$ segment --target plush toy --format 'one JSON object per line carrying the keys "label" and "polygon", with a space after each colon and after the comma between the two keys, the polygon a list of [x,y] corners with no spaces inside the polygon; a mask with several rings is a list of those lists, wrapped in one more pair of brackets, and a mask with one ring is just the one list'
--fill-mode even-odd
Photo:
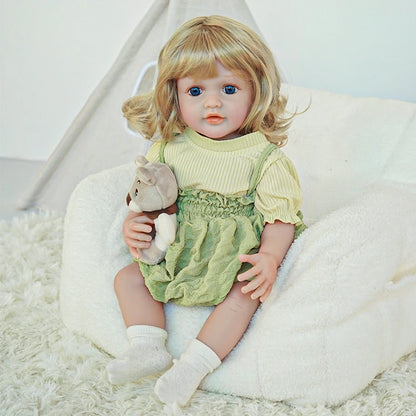
{"label": "plush toy", "polygon": [[135,161],[137,166],[135,179],[126,198],[127,205],[131,210],[151,218],[154,222],[151,245],[149,248],[141,250],[142,255],[140,260],[148,264],[156,264],[163,260],[167,250],[174,240],[177,226],[176,219],[177,206],[175,202],[177,198],[178,189],[176,179],[172,171],[166,164],[155,162],[150,162],[143,156],[138,156]]}

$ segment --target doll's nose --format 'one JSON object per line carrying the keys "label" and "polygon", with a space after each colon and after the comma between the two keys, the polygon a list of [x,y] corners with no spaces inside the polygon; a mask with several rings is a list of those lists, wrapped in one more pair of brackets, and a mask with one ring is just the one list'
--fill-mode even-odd
{"label": "doll's nose", "polygon": [[218,108],[222,106],[222,103],[218,95],[214,94],[210,94],[206,96],[204,104],[205,106],[205,108]]}

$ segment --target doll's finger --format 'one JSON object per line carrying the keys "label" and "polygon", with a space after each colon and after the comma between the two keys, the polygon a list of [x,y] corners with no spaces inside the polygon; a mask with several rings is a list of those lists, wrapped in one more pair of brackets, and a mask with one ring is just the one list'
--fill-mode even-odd
{"label": "doll's finger", "polygon": [[266,291],[260,298],[260,302],[263,302],[268,298],[272,291],[272,286],[270,286]]}
{"label": "doll's finger", "polygon": [[150,247],[151,242],[143,241],[136,241],[133,246],[137,249],[146,249]]}
{"label": "doll's finger", "polygon": [[257,290],[250,295],[250,298],[254,300],[259,298],[262,294],[263,296],[262,290],[259,289]]}
{"label": "doll's finger", "polygon": [[257,288],[251,295],[252,300],[253,299],[257,299],[263,296],[267,291],[269,287],[267,284],[263,284]]}
{"label": "doll's finger", "polygon": [[257,274],[257,270],[254,268],[256,267],[253,267],[251,268],[245,272],[241,273],[242,274],[237,275],[237,280],[241,282],[242,281],[248,280],[256,276]]}
{"label": "doll's finger", "polygon": [[127,246],[130,248],[141,249],[145,249],[149,247],[151,243],[151,241],[144,241],[135,239],[127,238],[125,241]]}
{"label": "doll's finger", "polygon": [[259,276],[258,277],[254,279],[250,282],[247,284],[241,289],[242,293],[247,293],[251,292],[255,290],[261,286],[264,280],[264,279]]}
{"label": "doll's finger", "polygon": [[134,222],[131,226],[131,230],[138,232],[145,233],[150,233],[152,230],[152,226],[149,224],[148,223]]}
{"label": "doll's finger", "polygon": [[142,241],[149,242],[152,240],[152,236],[150,234],[146,233],[140,233],[136,232],[131,235],[131,238],[137,241]]}
{"label": "doll's finger", "polygon": [[242,263],[249,263],[255,266],[256,262],[257,255],[255,254],[251,255],[247,254],[241,254],[243,255],[239,255],[238,258]]}
{"label": "doll's finger", "polygon": [[139,216],[132,218],[132,222],[138,224],[152,224],[155,222],[152,219],[145,216]]}

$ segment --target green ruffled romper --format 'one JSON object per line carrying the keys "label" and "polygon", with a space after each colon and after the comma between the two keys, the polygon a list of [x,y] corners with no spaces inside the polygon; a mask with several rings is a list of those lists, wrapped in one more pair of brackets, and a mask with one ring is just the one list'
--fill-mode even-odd
{"label": "green ruffled romper", "polygon": [[[192,189],[180,189],[177,201],[178,211],[177,215],[178,227],[175,241],[169,248],[163,261],[156,265],[148,265],[139,261],[140,268],[145,280],[145,283],[154,299],[165,303],[169,301],[186,306],[206,306],[220,304],[229,292],[239,273],[250,268],[251,264],[242,264],[238,259],[239,254],[258,252],[260,237],[264,227],[263,215],[254,207],[257,183],[264,163],[272,151],[277,147],[273,144],[269,144],[260,156],[251,177],[247,195],[240,197],[225,196],[218,193]],[[164,162],[163,145],[159,159]]]}

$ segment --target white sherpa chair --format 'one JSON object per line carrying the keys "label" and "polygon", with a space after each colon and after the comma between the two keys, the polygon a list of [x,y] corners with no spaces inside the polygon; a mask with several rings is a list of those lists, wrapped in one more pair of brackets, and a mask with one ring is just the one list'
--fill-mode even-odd
{"label": "white sherpa chair", "polygon": [[[311,103],[309,110],[294,119],[285,151],[297,166],[304,193],[303,211],[309,227],[291,247],[281,268],[272,294],[256,313],[244,337],[219,368],[203,382],[201,389],[256,398],[337,404],[356,394],[400,357],[416,349],[416,104],[376,99],[360,99],[285,85],[290,107],[301,110]],[[125,329],[113,290],[113,279],[117,271],[132,260],[122,240],[121,225],[127,211],[124,200],[134,174],[134,163],[93,175],[83,180],[72,194],[66,215],[60,299],[63,319],[68,327],[85,336],[111,355],[118,355],[127,348]],[[167,304],[168,349],[176,357],[195,336],[212,308],[190,308]]]}

